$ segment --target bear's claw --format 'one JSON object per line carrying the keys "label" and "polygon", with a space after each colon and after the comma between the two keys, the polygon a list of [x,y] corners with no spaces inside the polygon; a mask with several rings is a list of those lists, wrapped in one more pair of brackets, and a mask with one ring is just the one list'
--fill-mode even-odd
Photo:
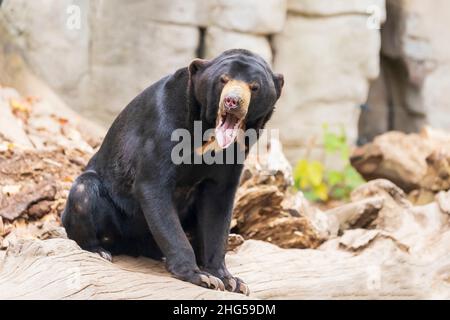
{"label": "bear's claw", "polygon": [[250,292],[248,285],[241,279],[237,277],[228,276],[230,277],[225,277],[223,280],[226,286],[226,290],[231,292],[240,293],[241,293],[247,296],[251,293]]}
{"label": "bear's claw", "polygon": [[218,278],[211,275],[204,274],[200,274],[200,278],[202,282],[202,286],[203,285],[207,288],[215,290],[224,291],[225,291],[225,287],[222,281]]}

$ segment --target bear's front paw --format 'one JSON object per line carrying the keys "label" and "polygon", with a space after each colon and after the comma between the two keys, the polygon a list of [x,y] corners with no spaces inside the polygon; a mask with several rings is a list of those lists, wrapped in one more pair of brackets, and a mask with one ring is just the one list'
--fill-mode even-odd
{"label": "bear's front paw", "polygon": [[183,280],[194,284],[205,288],[221,291],[225,291],[225,286],[221,279],[210,274],[206,272],[200,271],[196,271],[189,275],[180,278]]}
{"label": "bear's front paw", "polygon": [[229,276],[226,277],[222,279],[224,284],[225,284],[225,289],[232,292],[241,293],[247,296],[249,296],[250,292],[250,290],[247,284],[241,279],[237,277]]}
{"label": "bear's front paw", "polygon": [[200,286],[215,290],[225,291],[225,286],[221,279],[218,278],[212,275],[205,273],[201,272],[199,273],[200,281],[201,281]]}
{"label": "bear's front paw", "polygon": [[183,272],[181,273],[172,271],[172,274],[177,278],[181,280],[186,281],[199,286],[210,289],[222,291],[225,291],[225,286],[221,279],[210,274],[210,273],[198,270],[187,272]]}

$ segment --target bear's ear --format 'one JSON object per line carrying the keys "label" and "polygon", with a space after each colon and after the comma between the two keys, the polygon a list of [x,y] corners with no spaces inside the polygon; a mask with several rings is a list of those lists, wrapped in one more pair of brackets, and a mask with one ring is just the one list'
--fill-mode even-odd
{"label": "bear's ear", "polygon": [[190,64],[188,68],[191,76],[198,72],[200,70],[204,68],[208,62],[208,60],[200,59],[196,58],[198,59],[194,59]]}
{"label": "bear's ear", "polygon": [[277,98],[279,98],[281,94],[283,86],[284,86],[284,76],[281,74],[274,74],[273,78],[274,80],[275,85],[277,94]]}

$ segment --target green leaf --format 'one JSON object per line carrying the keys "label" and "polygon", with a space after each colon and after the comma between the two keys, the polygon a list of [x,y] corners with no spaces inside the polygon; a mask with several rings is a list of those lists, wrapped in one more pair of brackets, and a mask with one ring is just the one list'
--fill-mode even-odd
{"label": "green leaf", "polygon": [[345,131],[345,127],[341,126],[340,134],[333,133],[328,131],[328,126],[323,125],[323,130],[324,128],[323,142],[326,153],[333,154],[340,152],[342,159],[347,160],[349,157],[350,149],[347,143],[347,137]]}
{"label": "green leaf", "polygon": [[337,186],[332,189],[330,193],[331,198],[339,200],[346,199],[349,197],[349,193],[352,191],[349,192],[349,189],[345,187],[341,187]]}
{"label": "green leaf", "polygon": [[346,163],[349,163],[350,153],[350,148],[347,146],[344,147],[340,150],[341,156],[342,159],[345,160]]}
{"label": "green leaf", "polygon": [[345,128],[342,124],[340,127],[341,131],[341,135],[340,133],[341,139],[343,144],[347,145],[347,137]]}
{"label": "green leaf", "polygon": [[327,171],[326,177],[327,177],[326,179],[328,183],[328,185],[332,187],[344,181],[344,176],[341,172],[334,170],[329,170],[331,171]]}
{"label": "green leaf", "polygon": [[353,189],[364,183],[365,181],[360,175],[351,165],[347,165],[344,169],[343,174],[344,174],[345,184],[351,188],[352,189]]}
{"label": "green leaf", "polygon": [[336,135],[332,133],[327,132],[324,134],[323,141],[324,147],[326,152],[332,154],[333,154],[339,150],[340,150],[342,143],[339,137]]}
{"label": "green leaf", "polygon": [[307,191],[303,191],[303,193],[305,197],[308,201],[315,202],[319,200],[318,196],[311,190],[305,190]]}
{"label": "green leaf", "polygon": [[323,128],[324,132],[323,139],[323,144],[326,154],[339,154],[345,162],[342,171],[332,170],[327,170],[322,162],[318,161],[310,161],[304,158],[298,162],[294,169],[294,177],[295,187],[302,190],[306,198],[311,201],[326,201],[330,199],[338,199],[336,200],[348,199],[353,189],[364,183],[364,179],[359,174],[351,165],[349,161],[350,152],[351,150],[347,143],[347,137],[345,131],[345,127],[341,126],[339,134],[334,133],[329,131],[328,125],[324,123]]}

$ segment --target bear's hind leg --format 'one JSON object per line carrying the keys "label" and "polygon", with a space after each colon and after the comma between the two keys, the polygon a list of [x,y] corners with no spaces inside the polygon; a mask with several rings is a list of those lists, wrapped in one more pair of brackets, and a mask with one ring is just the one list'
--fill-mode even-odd
{"label": "bear's hind leg", "polygon": [[107,260],[111,261],[112,257],[109,251],[113,244],[116,235],[114,223],[114,216],[116,210],[110,200],[96,172],[89,170],[79,176],[71,188],[65,209],[62,215],[62,223],[66,230],[68,237],[77,242],[82,249],[97,253]]}

